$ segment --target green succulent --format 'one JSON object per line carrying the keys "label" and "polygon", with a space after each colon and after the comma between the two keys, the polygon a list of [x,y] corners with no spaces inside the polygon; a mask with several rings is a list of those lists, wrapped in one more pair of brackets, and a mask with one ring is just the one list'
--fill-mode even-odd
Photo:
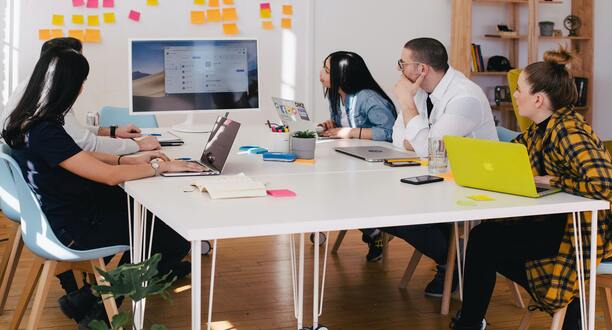
{"label": "green succulent", "polygon": [[306,131],[297,131],[293,133],[293,137],[298,138],[314,138],[316,137],[316,133],[314,131],[308,130],[304,130]]}

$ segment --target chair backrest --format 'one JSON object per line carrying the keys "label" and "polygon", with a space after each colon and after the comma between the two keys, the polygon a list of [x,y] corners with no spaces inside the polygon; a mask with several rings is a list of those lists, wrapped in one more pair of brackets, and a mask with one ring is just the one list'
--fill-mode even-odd
{"label": "chair backrest", "polygon": [[[14,180],[14,175],[8,162],[14,162],[13,158],[2,158],[0,161],[0,207],[5,216],[11,220],[16,222],[20,222],[20,207]],[[3,143],[0,143],[0,152],[3,154],[11,155],[11,150],[9,146]]]}
{"label": "chair backrest", "polygon": [[518,132],[505,128],[506,127],[497,126],[496,128],[498,136],[499,141],[504,142],[510,142],[519,135],[522,133]]}
{"label": "chair backrest", "polygon": [[532,121],[525,117],[520,116],[517,103],[514,97],[514,92],[516,91],[518,83],[518,79],[522,70],[520,69],[513,69],[507,72],[507,77],[508,83],[514,112],[517,122],[521,132],[525,131],[532,123]]}
{"label": "chair backrest", "polygon": [[108,127],[112,125],[122,125],[133,124],[140,128],[157,128],[158,124],[155,115],[130,115],[128,109],[128,108],[119,107],[115,107],[105,106],[99,111],[100,121],[100,127]]}

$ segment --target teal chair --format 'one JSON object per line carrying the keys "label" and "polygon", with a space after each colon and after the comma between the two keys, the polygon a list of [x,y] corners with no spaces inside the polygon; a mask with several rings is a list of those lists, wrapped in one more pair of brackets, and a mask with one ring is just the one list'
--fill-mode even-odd
{"label": "teal chair", "polygon": [[[27,329],[38,329],[50,285],[55,275],[70,269],[86,272],[95,275],[96,281],[99,285],[108,285],[95,269],[107,270],[107,266],[104,261],[105,257],[115,256],[109,265],[116,265],[124,251],[129,251],[129,246],[120,245],[87,250],[75,250],[67,247],[60,242],[53,232],[44,213],[43,213],[38,200],[25,180],[18,165],[9,153],[5,152],[7,148],[3,147],[0,156],[0,168],[2,168],[3,176],[10,170],[10,176],[13,180],[19,203],[21,226],[21,237],[26,247],[36,256],[9,329],[17,329],[24,314],[35,288],[38,287],[36,293],[27,327]],[[118,313],[115,300],[103,295],[103,301],[109,320]]]}
{"label": "teal chair", "polygon": [[99,127],[108,127],[112,125],[116,125],[119,126],[124,125],[133,124],[140,128],[158,128],[158,123],[154,115],[130,115],[128,109],[128,108],[119,107],[115,107],[105,106],[99,112]]}
{"label": "teal chair", "polygon": [[510,142],[520,135],[520,132],[518,132],[499,126],[496,127],[499,141],[504,142]]}

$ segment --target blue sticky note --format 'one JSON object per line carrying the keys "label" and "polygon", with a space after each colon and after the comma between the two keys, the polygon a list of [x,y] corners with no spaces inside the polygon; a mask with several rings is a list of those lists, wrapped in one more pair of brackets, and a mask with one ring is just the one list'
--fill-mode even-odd
{"label": "blue sticky note", "polygon": [[248,152],[251,154],[262,154],[268,152],[268,150],[264,148],[253,148],[248,150]]}
{"label": "blue sticky note", "polygon": [[252,146],[246,145],[248,146],[241,146],[239,149],[239,151],[249,151],[251,149],[259,148],[259,146]]}

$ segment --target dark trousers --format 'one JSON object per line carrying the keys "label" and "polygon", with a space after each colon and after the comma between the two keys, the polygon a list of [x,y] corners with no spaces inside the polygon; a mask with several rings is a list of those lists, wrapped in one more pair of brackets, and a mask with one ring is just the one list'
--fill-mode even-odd
{"label": "dark trousers", "polygon": [[426,225],[401,226],[383,228],[380,230],[400,238],[411,244],[414,248],[435,261],[439,266],[445,266],[447,262],[448,247],[452,224],[430,224]]}
{"label": "dark trousers", "polygon": [[466,253],[463,303],[461,311],[461,325],[475,325],[480,324],[485,316],[495,284],[497,272],[528,289],[525,261],[553,257],[557,255],[565,228],[567,218],[565,214],[533,217],[529,217],[511,221],[487,221],[473,228],[470,234]]}
{"label": "dark trousers", "polygon": [[[102,187],[96,196],[97,206],[91,217],[85,223],[82,221],[71,226],[70,225],[58,230],[57,237],[65,245],[76,250],[84,250],[117,245],[129,245],[128,211],[127,196],[120,187]],[[158,271],[162,274],[166,274],[186,256],[190,249],[190,243],[163,222],[156,218],[152,243],[152,254],[161,253],[162,257],[158,265]],[[67,292],[73,291],[75,283],[70,271],[57,276]],[[150,236],[151,225],[153,220],[150,212],[147,216],[147,241]],[[120,264],[129,262],[130,256],[129,251],[124,254]]]}

